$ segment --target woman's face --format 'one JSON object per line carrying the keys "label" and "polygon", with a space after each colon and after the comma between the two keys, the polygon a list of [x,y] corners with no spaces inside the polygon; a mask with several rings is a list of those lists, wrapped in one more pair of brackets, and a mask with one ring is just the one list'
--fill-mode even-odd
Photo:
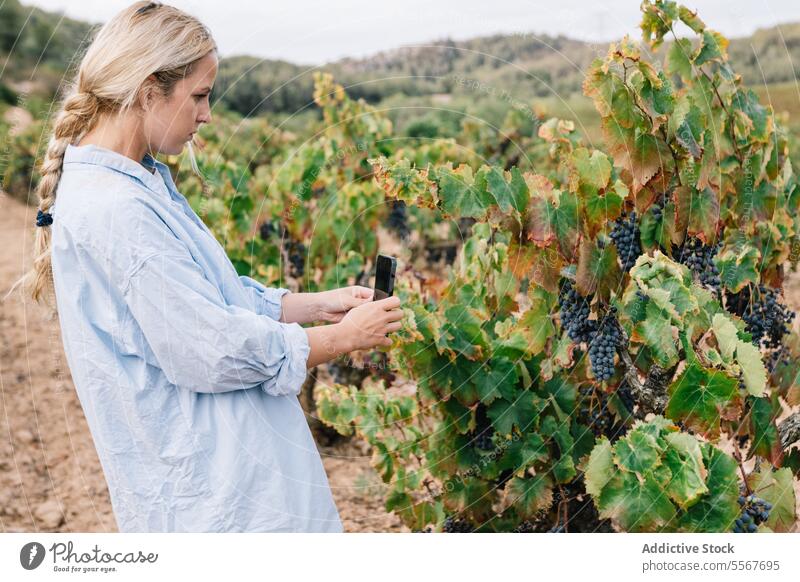
{"label": "woman's face", "polygon": [[186,143],[190,141],[202,123],[209,123],[211,119],[209,95],[217,74],[218,60],[216,53],[212,51],[197,62],[191,75],[178,81],[169,98],[156,98],[144,119],[144,129],[151,151],[172,155],[181,154]]}

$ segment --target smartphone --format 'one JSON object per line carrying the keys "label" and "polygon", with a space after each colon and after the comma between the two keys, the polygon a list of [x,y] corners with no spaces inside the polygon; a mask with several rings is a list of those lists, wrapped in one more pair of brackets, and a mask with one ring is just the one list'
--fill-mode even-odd
{"label": "smartphone", "polygon": [[394,287],[397,259],[393,257],[379,254],[376,263],[376,273],[373,300],[380,300],[392,296]]}

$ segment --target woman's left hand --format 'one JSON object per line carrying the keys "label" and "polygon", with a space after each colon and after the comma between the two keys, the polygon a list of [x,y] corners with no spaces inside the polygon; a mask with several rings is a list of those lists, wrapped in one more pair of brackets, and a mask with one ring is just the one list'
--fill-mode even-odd
{"label": "woman's left hand", "polygon": [[372,300],[374,291],[369,288],[355,285],[321,292],[317,294],[318,296],[314,311],[315,320],[335,323],[341,321],[349,310],[362,304]]}

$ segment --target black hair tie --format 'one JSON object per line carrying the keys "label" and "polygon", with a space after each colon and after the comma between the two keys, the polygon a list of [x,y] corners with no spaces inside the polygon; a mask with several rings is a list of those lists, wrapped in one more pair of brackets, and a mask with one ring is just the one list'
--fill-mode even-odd
{"label": "black hair tie", "polygon": [[39,208],[36,219],[36,226],[50,226],[53,222],[53,218],[51,214],[44,212]]}
{"label": "black hair tie", "polygon": [[158,8],[162,5],[160,2],[149,2],[148,4],[139,8],[136,12],[137,15],[142,14],[148,11],[153,9]]}

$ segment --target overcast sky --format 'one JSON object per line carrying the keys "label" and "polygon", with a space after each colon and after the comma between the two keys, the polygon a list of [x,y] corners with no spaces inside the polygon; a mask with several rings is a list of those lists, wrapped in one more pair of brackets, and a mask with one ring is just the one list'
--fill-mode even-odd
{"label": "overcast sky", "polygon": [[[618,38],[627,33],[637,35],[640,0],[393,0],[389,1],[367,0],[173,0],[168,2],[199,17],[211,30],[223,56],[246,54],[267,58],[283,59],[302,64],[320,64],[346,56],[364,56],[403,45],[421,45],[448,37],[459,40],[501,32],[507,33],[562,34],[583,40],[606,41]],[[745,36],[759,28],[792,21],[800,21],[800,0],[684,0],[685,5],[697,10],[708,25],[729,36]],[[103,22],[132,2],[112,0],[23,0],[24,4],[61,11],[69,16],[93,22]]]}

